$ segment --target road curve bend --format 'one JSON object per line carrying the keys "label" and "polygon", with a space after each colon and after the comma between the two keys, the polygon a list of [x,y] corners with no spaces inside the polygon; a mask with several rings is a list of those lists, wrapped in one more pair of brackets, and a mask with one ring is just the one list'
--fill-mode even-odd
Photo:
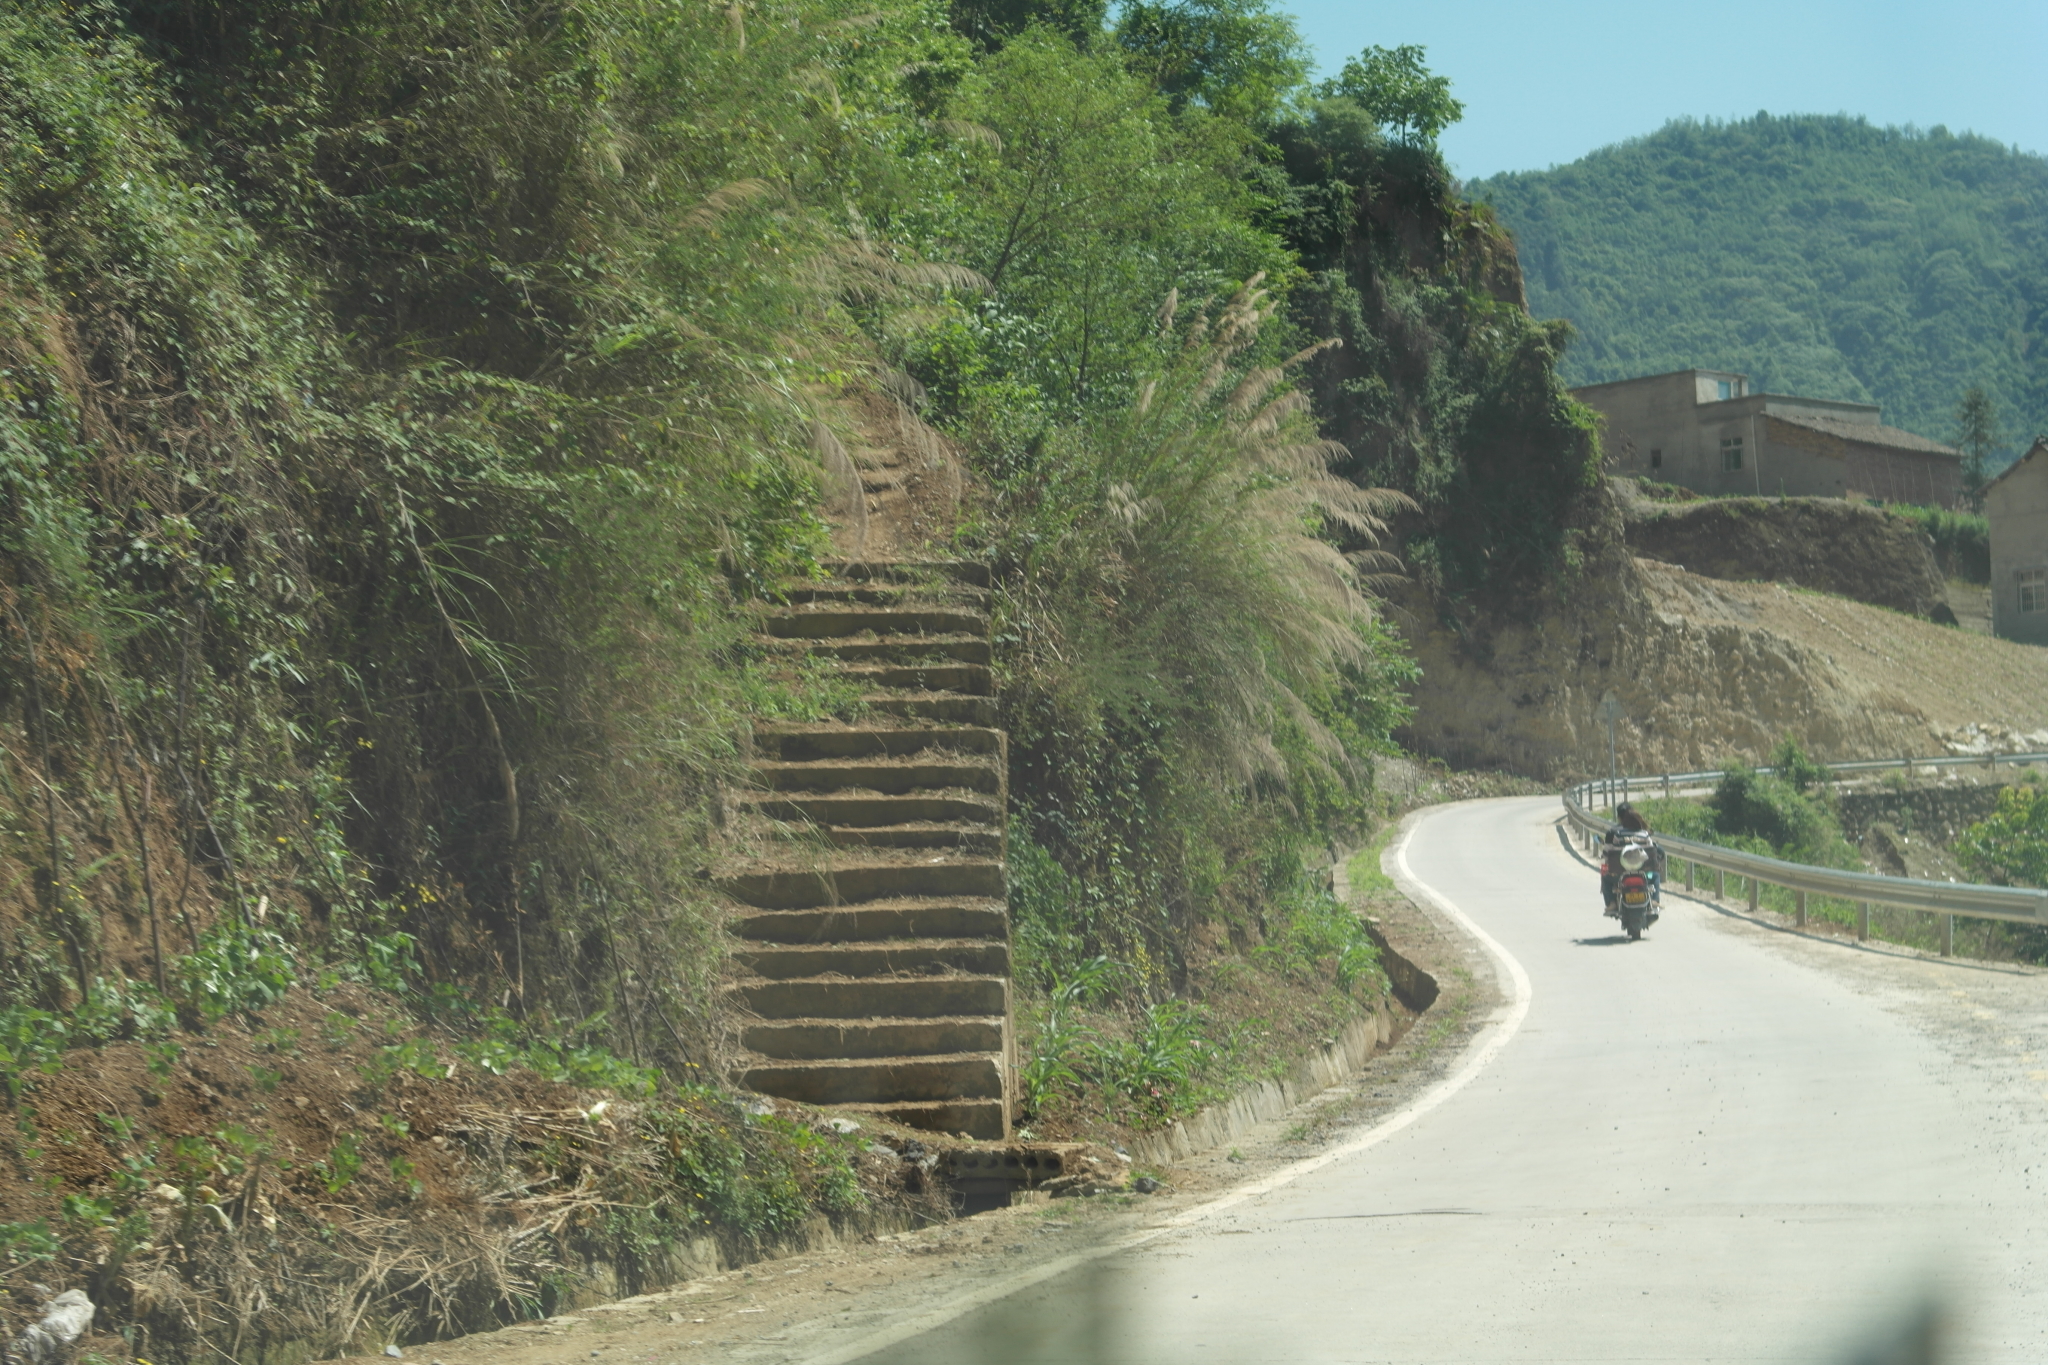
{"label": "road curve bend", "polygon": [[2036,1283],[2044,1218],[2033,1170],[2048,1154],[1979,1140],[2002,1095],[1910,1016],[1835,973],[1728,928],[1725,910],[1675,898],[1642,943],[1630,945],[1599,912],[1595,876],[1557,833],[1555,799],[1517,798],[1440,807],[1414,823],[1391,868],[1498,949],[1516,1029],[1494,1020],[1497,1045],[1462,1084],[1339,1159],[1324,1160],[1109,1258],[1079,1265],[868,1358],[900,1365],[1081,1361],[1121,1365],[1276,1362],[1828,1361],[1853,1359],[1859,1344],[1896,1335],[1931,1303],[1946,1327],[1946,1361],[2048,1361],[2048,1290]]}

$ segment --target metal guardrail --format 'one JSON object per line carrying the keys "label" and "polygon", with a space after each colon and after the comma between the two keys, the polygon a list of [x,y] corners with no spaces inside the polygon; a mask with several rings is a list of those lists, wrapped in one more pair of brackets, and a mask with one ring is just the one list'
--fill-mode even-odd
{"label": "metal guardrail", "polygon": [[[1750,879],[1750,907],[1756,909],[1759,884],[1779,885],[1796,892],[1796,920],[1804,924],[1807,894],[1815,894],[1860,902],[1859,938],[1867,938],[1871,903],[1943,914],[1943,953],[1953,952],[1953,915],[2048,925],[2048,891],[1895,877],[1809,866],[1687,839],[1658,835],[1667,853],[1688,862],[1685,888],[1692,891],[1696,867],[1717,872],[1717,894],[1724,892],[1726,874]],[[1567,789],[1563,795],[1567,818],[1589,846],[1610,828],[1613,822],[1594,813],[1594,803],[1605,797],[1605,805],[1637,795],[1666,794],[1722,778],[1725,769],[1586,782]],[[1823,765],[1836,775],[1898,769],[2012,765],[2048,761],[2048,753],[1850,761]]]}

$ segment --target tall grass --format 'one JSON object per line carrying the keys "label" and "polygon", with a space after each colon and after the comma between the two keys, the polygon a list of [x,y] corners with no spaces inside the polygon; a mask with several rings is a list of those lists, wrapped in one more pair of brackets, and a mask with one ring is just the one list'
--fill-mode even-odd
{"label": "tall grass", "polygon": [[[1056,436],[1026,485],[1012,488],[998,553],[1006,565],[1002,626],[1015,636],[1005,690],[1019,744],[1026,823],[1077,880],[1087,901],[1073,916],[1089,951],[1109,951],[1170,976],[1200,899],[1230,876],[1218,865],[1256,850],[1260,833],[1290,822],[1300,838],[1298,795],[1320,778],[1355,792],[1370,784],[1369,763],[1340,737],[1347,681],[1378,666],[1371,580],[1394,564],[1372,547],[1403,498],[1334,478],[1328,464],[1342,452],[1316,435],[1305,397],[1285,385],[1288,366],[1246,363],[1272,308],[1256,279],[1216,308],[1182,322],[1171,299],[1162,311],[1153,367],[1130,405]],[[1331,542],[1339,533],[1363,548],[1347,556]]]}

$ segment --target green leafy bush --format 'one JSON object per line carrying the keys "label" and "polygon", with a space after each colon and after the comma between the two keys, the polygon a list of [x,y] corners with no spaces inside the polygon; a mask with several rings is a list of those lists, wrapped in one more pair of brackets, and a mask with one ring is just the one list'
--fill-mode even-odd
{"label": "green leafy bush", "polygon": [[278,933],[228,920],[205,933],[194,951],[179,963],[180,983],[201,1017],[211,1022],[232,1013],[257,1011],[281,999],[297,982],[296,965],[291,947]]}
{"label": "green leafy bush", "polygon": [[1826,766],[1810,757],[1796,739],[1787,735],[1772,752],[1768,764],[1774,771],[1773,775],[1803,795],[1809,794],[1817,788],[1825,793],[1832,774]]}
{"label": "green leafy bush", "polygon": [[1937,563],[1947,577],[1984,585],[1990,583],[1990,550],[1987,518],[1979,513],[1893,503],[1886,510],[1916,522],[1933,542]]}
{"label": "green leafy bush", "polygon": [[2016,784],[2001,790],[1994,813],[1969,827],[1956,839],[1955,854],[1977,875],[1995,883],[2030,886],[2048,886],[2048,789],[2029,784]]}
{"label": "green leafy bush", "polygon": [[1746,836],[1756,838],[1772,849],[1788,855],[1817,852],[1840,834],[1826,810],[1787,781],[1738,766],[1725,772],[1708,803],[1714,813],[1716,829],[1723,836]]}

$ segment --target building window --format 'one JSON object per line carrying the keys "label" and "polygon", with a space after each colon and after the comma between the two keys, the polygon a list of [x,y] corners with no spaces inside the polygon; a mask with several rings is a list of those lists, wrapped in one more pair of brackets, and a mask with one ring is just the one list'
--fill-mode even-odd
{"label": "building window", "polygon": [[1720,446],[1723,470],[1729,472],[1739,471],[1744,468],[1744,442],[1742,436],[1720,440]]}
{"label": "building window", "polygon": [[1717,384],[1717,391],[1719,400],[1726,401],[1733,397],[1733,383],[1728,380],[1720,380]]}
{"label": "building window", "polygon": [[2018,590],[2019,612],[2025,614],[2048,611],[2048,569],[2036,568],[2016,571]]}
{"label": "building window", "polygon": [[1662,465],[1662,452],[1660,448],[1652,448],[1649,453],[1649,464],[1651,469],[1661,469]]}

